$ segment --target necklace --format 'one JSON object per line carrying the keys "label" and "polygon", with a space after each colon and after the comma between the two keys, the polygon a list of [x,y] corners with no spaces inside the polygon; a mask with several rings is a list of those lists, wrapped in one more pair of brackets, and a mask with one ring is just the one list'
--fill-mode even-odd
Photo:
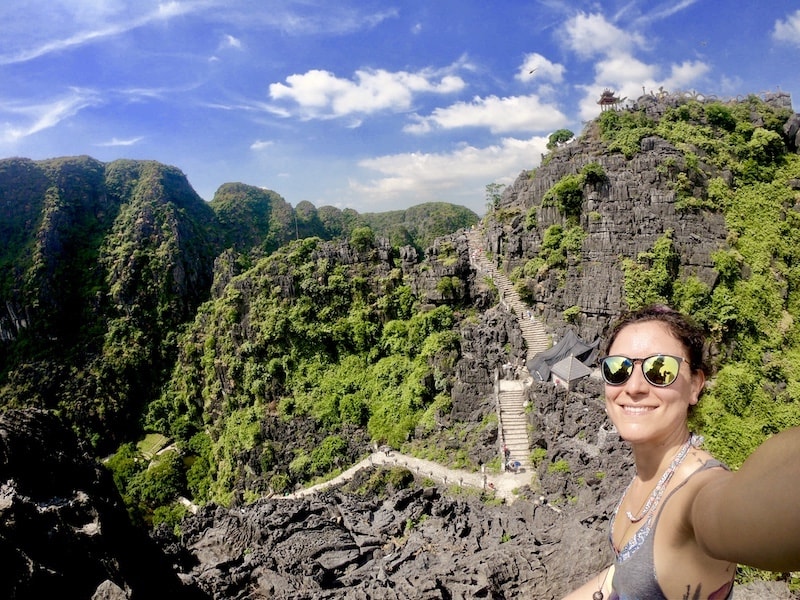
{"label": "necklace", "polygon": [[604,576],[602,582],[599,587],[597,591],[594,592],[592,596],[592,600],[604,600],[603,588],[610,573],[613,567],[612,565],[611,567],[607,568]]}
{"label": "necklace", "polygon": [[[663,495],[667,485],[677,469],[686,457],[690,448],[696,443],[693,434],[690,434],[688,439],[681,447],[653,489],[643,507],[638,515],[633,515],[630,511],[626,511],[626,515],[632,523],[636,523],[640,521],[653,509],[658,506],[660,500]],[[627,494],[634,480],[631,480],[623,495],[623,498]]]}

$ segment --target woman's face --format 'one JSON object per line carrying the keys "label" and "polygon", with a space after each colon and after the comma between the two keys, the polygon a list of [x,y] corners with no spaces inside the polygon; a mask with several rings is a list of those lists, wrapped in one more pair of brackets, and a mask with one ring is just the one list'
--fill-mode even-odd
{"label": "woman's face", "polygon": [[665,354],[683,357],[677,379],[667,387],[652,386],[644,377],[640,361],[636,362],[631,376],[624,384],[616,386],[606,384],[605,392],[607,412],[622,438],[632,443],[672,444],[684,437],[687,429],[688,407],[697,403],[699,395],[704,383],[704,375],[700,372],[692,374],[687,350],[679,340],[671,334],[667,326],[657,321],[647,321],[628,325],[619,331],[609,351],[608,355],[623,355],[630,358],[643,358],[658,354]]}

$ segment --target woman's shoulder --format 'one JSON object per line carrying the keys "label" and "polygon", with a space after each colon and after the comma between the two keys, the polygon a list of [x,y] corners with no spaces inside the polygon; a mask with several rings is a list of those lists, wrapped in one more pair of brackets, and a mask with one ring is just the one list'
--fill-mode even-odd
{"label": "woman's shoulder", "polygon": [[728,477],[730,472],[727,466],[705,450],[698,448],[693,448],[682,465],[677,477],[675,487],[685,488],[685,492],[681,494],[684,498],[693,496],[705,485],[709,482]]}
{"label": "woman's shoulder", "polygon": [[668,519],[681,522],[687,530],[691,530],[691,526],[689,521],[690,507],[700,490],[708,484],[729,477],[731,473],[725,465],[708,452],[699,448],[693,448],[676,474],[672,497],[665,509]]}

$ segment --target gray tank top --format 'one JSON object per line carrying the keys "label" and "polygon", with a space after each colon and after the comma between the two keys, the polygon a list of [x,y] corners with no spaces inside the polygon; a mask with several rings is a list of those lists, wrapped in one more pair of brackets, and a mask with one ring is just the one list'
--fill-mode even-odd
{"label": "gray tank top", "polygon": [[[617,558],[612,584],[613,592],[608,600],[669,600],[663,593],[658,583],[654,559],[654,546],[655,530],[663,507],[675,493],[689,481],[696,473],[712,468],[721,467],[727,469],[726,465],[716,460],[709,460],[677,486],[665,499],[655,517],[649,515],[645,523],[628,543],[616,554]],[[725,599],[730,600],[733,594],[733,579]],[[619,507],[618,504],[611,521],[612,532]]]}

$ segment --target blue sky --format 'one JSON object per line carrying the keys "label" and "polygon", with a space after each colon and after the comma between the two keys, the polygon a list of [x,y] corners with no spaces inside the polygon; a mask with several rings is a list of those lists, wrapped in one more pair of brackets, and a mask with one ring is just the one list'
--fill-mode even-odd
{"label": "blue sky", "polygon": [[444,0],[300,0],[4,0],[0,7],[0,157],[22,156],[35,159],[86,154],[103,161],[125,158],[156,160],[180,168],[201,196],[209,201],[221,183],[238,181],[275,190],[294,206],[302,200],[365,212],[394,210],[429,201],[447,201],[485,212],[487,183],[510,184],[522,170],[538,166],[549,134],[564,127],[577,133],[600,112],[596,100],[605,87],[634,100],[646,90],[694,91],[723,98],[783,90],[800,102],[800,7],[795,0],[674,0],[670,1]]}

